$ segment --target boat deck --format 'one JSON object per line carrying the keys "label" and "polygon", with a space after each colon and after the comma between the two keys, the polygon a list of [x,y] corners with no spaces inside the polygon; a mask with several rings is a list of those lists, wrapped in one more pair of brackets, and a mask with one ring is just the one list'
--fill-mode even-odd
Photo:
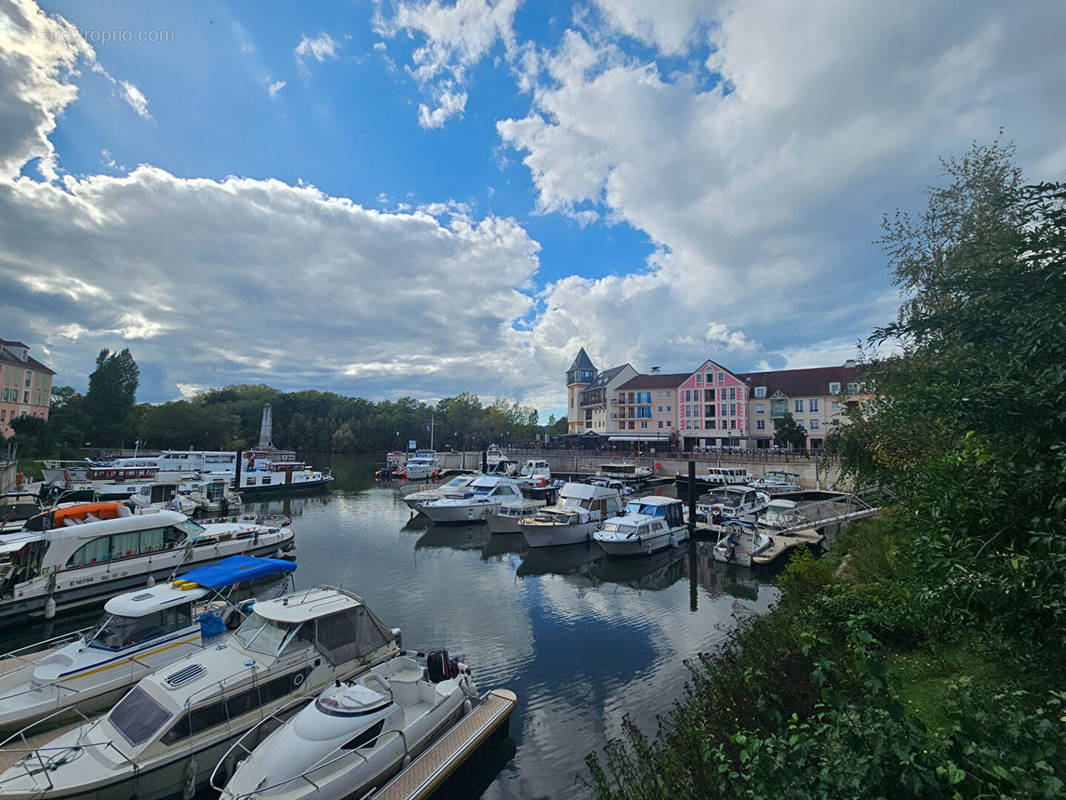
{"label": "boat deck", "polygon": [[517,701],[516,695],[509,690],[495,689],[487,693],[483,701],[470,713],[399,773],[378,792],[372,795],[372,800],[423,800],[431,795],[451,773],[489,737],[499,727],[506,722]]}
{"label": "boat deck", "polygon": [[0,749],[0,774],[14,766],[30,752],[39,748],[45,747],[52,740],[84,724],[84,719],[77,719],[64,725],[55,728],[51,728],[27,737],[24,741],[13,740],[5,747]]}

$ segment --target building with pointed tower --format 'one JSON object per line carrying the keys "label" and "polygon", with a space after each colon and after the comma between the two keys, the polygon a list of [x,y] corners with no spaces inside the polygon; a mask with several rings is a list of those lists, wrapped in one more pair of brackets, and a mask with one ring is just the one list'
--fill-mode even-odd
{"label": "building with pointed tower", "polygon": [[615,388],[637,375],[636,370],[628,363],[606,369],[601,372],[595,367],[582,347],[567,372],[568,402],[568,433],[577,435],[593,433],[605,436],[610,432],[608,406],[613,399]]}

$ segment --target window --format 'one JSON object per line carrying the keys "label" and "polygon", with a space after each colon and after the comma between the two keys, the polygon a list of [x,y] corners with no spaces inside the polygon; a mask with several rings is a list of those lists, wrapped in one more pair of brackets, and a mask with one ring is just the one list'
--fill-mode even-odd
{"label": "window", "polygon": [[7,411],[5,410],[0,410],[0,422],[4,422],[6,421],[6,417]]}
{"label": "window", "polygon": [[27,391],[23,393],[23,403],[28,403],[29,401],[29,392]]}
{"label": "window", "polygon": [[765,404],[755,404],[755,409],[756,413],[765,413]]}
{"label": "window", "polygon": [[705,410],[704,417],[716,417],[716,407],[713,405],[707,405],[704,410]]}
{"label": "window", "polygon": [[91,638],[88,646],[93,648],[114,651],[149,640],[191,625],[191,605],[186,603],[179,606],[161,610],[139,617],[127,617],[116,615],[109,615]]}
{"label": "window", "polygon": [[702,374],[697,373],[695,377],[695,381],[696,385],[701,385],[702,383]]}
{"label": "window", "polygon": [[685,393],[685,401],[687,402],[691,402],[691,390],[686,390]]}
{"label": "window", "polygon": [[668,390],[665,392],[665,396],[668,400],[672,398],[672,390]]}
{"label": "window", "polygon": [[816,412],[820,409],[818,408],[819,404],[817,399],[810,399],[808,402],[808,410],[811,412]]}
{"label": "window", "polygon": [[352,750],[362,748],[366,746],[373,746],[381,732],[385,721],[384,718],[377,723],[364,731],[342,746],[342,750]]}
{"label": "window", "polygon": [[849,382],[847,385],[847,390],[849,395],[858,394],[859,390],[859,384],[856,382]]}
{"label": "window", "polygon": [[669,413],[672,411],[672,407],[669,405],[667,405],[666,408],[667,413]]}
{"label": "window", "polygon": [[671,423],[672,424],[670,420],[667,420],[666,423],[666,427],[671,427]]}
{"label": "window", "polygon": [[810,419],[808,430],[819,430],[819,420],[815,419]]}
{"label": "window", "polygon": [[831,401],[831,410],[835,411],[839,411],[840,403],[837,401]]}
{"label": "window", "polygon": [[658,428],[663,428],[663,421],[661,420],[659,421],[658,422]]}
{"label": "window", "polygon": [[736,400],[736,387],[730,387],[729,390],[729,399],[732,400]]}
{"label": "window", "polygon": [[629,430],[633,430],[634,428],[634,421],[629,421],[628,424],[628,428]]}
{"label": "window", "polygon": [[756,426],[757,430],[765,430],[765,420],[761,419],[756,421]]}
{"label": "window", "polygon": [[706,422],[705,428],[710,429],[716,429],[716,420],[712,419],[708,419]]}
{"label": "window", "polygon": [[663,405],[662,407],[661,405],[657,407],[657,411],[658,413],[662,413],[663,411]]}
{"label": "window", "polygon": [[715,390],[713,388],[704,390],[704,400],[707,402],[712,402],[716,399]]}
{"label": "window", "polygon": [[756,398],[766,398],[766,387],[761,386],[759,387],[755,387],[754,394]]}
{"label": "window", "polygon": [[798,399],[794,401],[794,412],[802,412],[804,409],[804,403],[802,399]]}
{"label": "window", "polygon": [[718,371],[717,376],[717,382],[719,383],[723,383],[724,381],[724,373]]}
{"label": "window", "polygon": [[692,416],[692,406],[687,404],[684,408],[684,414],[687,418]]}
{"label": "window", "polygon": [[641,420],[641,428],[643,429],[647,429],[648,425],[647,421],[643,420],[642,422]]}
{"label": "window", "polygon": [[729,415],[735,417],[737,414],[737,406],[735,403],[731,403],[729,407]]}
{"label": "window", "polygon": [[109,721],[130,744],[136,746],[145,742],[170,718],[170,714],[151,697],[143,688],[136,686],[114,707],[109,716]]}
{"label": "window", "polygon": [[841,384],[838,382],[829,382],[829,394],[836,395],[840,394]]}
{"label": "window", "polygon": [[729,422],[730,423],[729,428],[735,430],[737,427],[737,420],[735,419],[730,419]]}

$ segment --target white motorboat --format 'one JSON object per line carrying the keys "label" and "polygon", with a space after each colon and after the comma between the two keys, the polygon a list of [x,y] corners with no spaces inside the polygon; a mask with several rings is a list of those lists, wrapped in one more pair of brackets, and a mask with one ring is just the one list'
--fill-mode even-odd
{"label": "white motorboat", "polygon": [[724,520],[756,515],[768,508],[770,500],[770,494],[746,486],[734,485],[717,489],[699,499],[696,506],[697,516],[703,516],[708,523],[719,524]]}
{"label": "white motorboat", "polygon": [[[697,495],[705,493],[709,490],[730,485],[746,485],[751,483],[754,479],[747,469],[741,468],[711,466],[706,472],[695,475],[695,491]],[[681,473],[675,473],[675,483],[678,496],[683,497],[687,496],[688,488],[688,475]]]}
{"label": "white motorboat", "polygon": [[449,659],[446,651],[434,651],[424,664],[412,654],[402,654],[348,681],[338,681],[283,724],[270,717],[244,735],[220,761],[210,782],[224,800],[338,800],[362,797],[389,778],[468,713],[478,698],[469,669],[463,663]]}
{"label": "white motorboat", "polygon": [[466,488],[477,478],[478,474],[470,474],[466,475],[459,475],[433,488],[415,487],[402,495],[403,502],[410,508],[416,510],[424,503],[439,499],[449,494]]}
{"label": "white motorboat", "polygon": [[197,505],[197,511],[203,514],[220,514],[225,515],[231,510],[239,510],[242,498],[240,494],[232,489],[230,481],[224,478],[197,478],[185,482],[185,494]]}
{"label": "white motorboat", "polygon": [[798,474],[785,471],[773,470],[765,473],[761,478],[750,481],[748,485],[753,488],[773,494],[797,492],[802,490]]}
{"label": "white motorboat", "polygon": [[768,529],[780,531],[798,526],[810,526],[811,520],[798,510],[798,502],[784,499],[771,499],[763,515],[758,518],[758,526]]}
{"label": "white motorboat", "polygon": [[498,512],[486,514],[485,519],[492,534],[513,534],[522,533],[519,525],[520,521],[536,513],[545,506],[545,501],[541,499],[534,499],[523,498],[503,503]]}
{"label": "white motorboat", "polygon": [[502,461],[504,460],[504,455],[501,449],[497,445],[492,445],[486,450],[485,459],[489,471],[493,471],[496,466]]}
{"label": "white motorboat", "polygon": [[724,524],[717,541],[712,551],[713,557],[716,561],[747,567],[752,566],[753,559],[774,545],[772,538],[758,529],[753,523],[736,519],[729,519]]}
{"label": "white motorboat", "polygon": [[14,667],[0,674],[0,730],[19,729],[48,715],[55,724],[64,720],[59,711],[76,709],[84,713],[108,709],[137,681],[154,670],[199,650],[242,618],[240,608],[251,596],[251,583],[290,574],[297,567],[292,561],[244,556],[233,556],[216,563],[191,570],[170,584],[138,589],[107,600],[101,622],[88,630],[33,645],[0,657],[0,667]]}
{"label": "white motorboat", "polygon": [[670,547],[676,547],[688,538],[689,532],[684,520],[684,504],[678,499],[659,496],[650,496],[628,501],[624,515],[607,520],[592,536],[598,542],[609,556],[639,556],[648,555]]}
{"label": "white motorboat", "polygon": [[199,508],[198,504],[183,492],[184,487],[182,483],[175,481],[153,481],[142,484],[129,498],[130,502],[137,508],[167,509],[179,512],[187,516],[192,516]]}
{"label": "white motorboat", "polygon": [[38,495],[32,493],[20,491],[12,491],[0,495],[0,534],[13,533],[21,530],[27,520],[41,512],[42,508]]}
{"label": "white motorboat", "polygon": [[436,523],[448,523],[482,521],[487,513],[497,513],[503,503],[518,500],[521,496],[519,484],[511,479],[497,476],[481,475],[464,490],[450,493],[444,497],[431,501],[420,506],[421,512]]}
{"label": "white motorboat", "polygon": [[490,474],[509,477],[517,476],[519,472],[519,464],[517,460],[502,457],[494,464],[487,464],[487,470],[486,474]]}
{"label": "white motorboat", "polygon": [[[190,798],[207,783],[214,766],[245,731],[302,696],[311,697],[336,680],[346,680],[398,654],[400,631],[387,628],[354,594],[336,588],[320,587],[255,604],[251,615],[225,643],[201,650],[145,677],[105,716],[56,736],[0,775],[0,797],[40,800],[74,797],[98,800],[156,800],[179,796]],[[0,746],[14,747],[33,731],[32,727],[12,736]]]}
{"label": "white motorboat", "polygon": [[149,577],[164,578],[179,570],[238,554],[267,555],[293,547],[294,535],[287,518],[278,517],[198,524],[175,511],[148,509],[135,513],[119,501],[65,505],[30,518],[21,532],[5,536],[0,543],[0,623],[43,613],[48,617],[57,609],[85,603],[102,595],[112,595],[144,584]]}
{"label": "white motorboat", "polygon": [[420,449],[415,451],[414,455],[406,462],[405,472],[407,480],[422,480],[436,477],[440,470],[440,463],[435,450],[425,449]]}
{"label": "white motorboat", "polygon": [[606,520],[622,513],[623,501],[618,490],[597,485],[570,482],[560,488],[558,504],[546,507],[531,517],[522,520],[518,526],[530,547],[560,546],[590,541],[595,530]]}
{"label": "white motorboat", "polygon": [[654,473],[650,467],[640,465],[635,462],[626,460],[618,462],[605,463],[601,465],[597,475],[601,477],[618,479],[629,482],[640,482],[653,477]]}

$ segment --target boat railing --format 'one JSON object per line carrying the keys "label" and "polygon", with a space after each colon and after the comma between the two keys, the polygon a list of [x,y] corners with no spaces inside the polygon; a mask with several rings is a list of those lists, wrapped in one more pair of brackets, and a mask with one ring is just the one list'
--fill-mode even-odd
{"label": "boat railing", "polygon": [[11,660],[21,660],[28,655],[40,654],[41,651],[57,648],[73,642],[85,635],[88,631],[92,630],[92,625],[80,629],[53,637],[49,639],[29,644],[6,653],[0,654],[0,674],[4,674],[3,667],[4,662]]}
{"label": "boat railing", "polygon": [[291,517],[279,514],[256,515],[252,514],[236,514],[232,515],[198,519],[196,524],[235,523],[249,523],[249,528],[262,525],[284,527],[291,525]]}
{"label": "boat railing", "polygon": [[[138,767],[112,741],[100,742],[86,742],[81,739],[95,727],[94,721],[77,707],[61,709],[39,719],[0,742],[0,750],[9,753],[25,753],[32,756],[37,765],[32,767],[29,758],[23,757],[17,762],[17,766],[21,766],[27,775],[31,777],[38,773],[44,775],[50,789],[54,788],[50,775],[51,769],[51,760],[45,757],[48,753],[69,751],[74,747],[82,749],[93,747],[113,750],[136,771]],[[74,745],[54,746],[30,746],[28,739],[33,729],[38,727],[43,733],[51,727],[58,716],[69,716],[72,712],[81,718],[78,739]],[[21,743],[23,747],[12,747],[11,744],[16,741]]]}

